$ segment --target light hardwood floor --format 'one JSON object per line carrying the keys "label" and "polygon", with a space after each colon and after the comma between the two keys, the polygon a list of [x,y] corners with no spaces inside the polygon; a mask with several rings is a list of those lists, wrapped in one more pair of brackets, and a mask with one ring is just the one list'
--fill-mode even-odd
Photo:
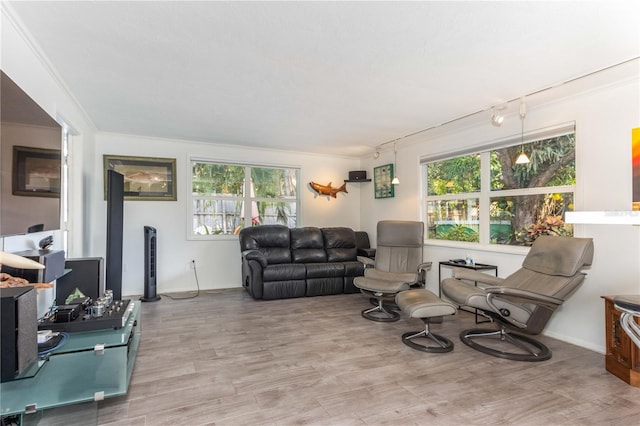
{"label": "light hardwood floor", "polygon": [[202,294],[197,299],[173,300],[163,297],[161,301],[142,304],[142,337],[130,388],[126,396],[99,402],[98,421],[99,425],[294,425],[298,424],[341,425],[640,425],[640,389],[632,387],[605,371],[603,355],[546,337],[541,338],[553,351],[552,360],[539,363],[522,363],[494,358],[472,350],[458,340],[458,331],[474,326],[473,315],[462,312],[432,327],[434,332],[447,336],[456,344],[452,353],[428,354],[406,347],[399,338],[403,332],[422,329],[422,321],[403,319],[395,323],[376,323],[361,318],[360,311],[369,306],[366,298],[360,294],[266,301],[255,301],[241,289]]}

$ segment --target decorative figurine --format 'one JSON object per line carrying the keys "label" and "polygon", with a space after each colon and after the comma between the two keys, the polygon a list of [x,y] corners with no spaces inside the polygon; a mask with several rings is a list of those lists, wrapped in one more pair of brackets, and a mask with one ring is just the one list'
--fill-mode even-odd
{"label": "decorative figurine", "polygon": [[310,184],[311,188],[319,194],[322,195],[327,195],[337,199],[337,193],[340,192],[348,193],[346,186],[346,182],[338,188],[332,188],[331,186],[332,182],[330,182],[326,185],[319,184],[312,181]]}

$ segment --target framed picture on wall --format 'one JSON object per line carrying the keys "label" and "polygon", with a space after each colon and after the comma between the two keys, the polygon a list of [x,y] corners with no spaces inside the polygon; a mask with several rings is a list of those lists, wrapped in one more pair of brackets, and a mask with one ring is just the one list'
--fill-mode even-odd
{"label": "framed picture on wall", "polygon": [[632,197],[632,210],[636,211],[640,211],[640,128],[633,128],[632,131]]}
{"label": "framed picture on wall", "polygon": [[20,146],[14,146],[13,150],[12,191],[13,195],[24,196],[47,197],[52,197],[59,198],[61,185],[61,150],[39,148]]}
{"label": "framed picture on wall", "polygon": [[124,176],[124,190],[125,200],[168,201],[177,201],[176,184],[176,160],[169,158],[138,157],[130,156],[104,155],[104,192],[106,200],[107,191],[106,176],[108,170],[114,170]]}
{"label": "framed picture on wall", "polygon": [[374,168],[374,193],[376,199],[381,198],[387,198],[394,197],[394,187],[391,182],[392,182],[394,172],[393,168],[393,164],[389,164],[381,166]]}

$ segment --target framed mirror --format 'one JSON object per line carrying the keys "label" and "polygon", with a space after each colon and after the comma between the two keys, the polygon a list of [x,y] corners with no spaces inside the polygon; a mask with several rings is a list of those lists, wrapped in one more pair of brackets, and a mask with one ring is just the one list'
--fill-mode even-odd
{"label": "framed mirror", "polygon": [[2,71],[0,71],[0,163],[1,169],[0,184],[0,236],[22,234],[36,230],[52,230],[60,228],[60,199],[62,127],[53,119]]}

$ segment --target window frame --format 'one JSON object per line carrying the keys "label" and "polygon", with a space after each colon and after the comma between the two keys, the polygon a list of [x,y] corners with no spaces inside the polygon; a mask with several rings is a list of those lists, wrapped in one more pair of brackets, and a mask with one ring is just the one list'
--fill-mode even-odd
{"label": "window frame", "polygon": [[[569,134],[576,134],[575,122],[568,122],[495,141],[482,144],[472,148],[427,156],[420,158],[421,196],[421,218],[425,223],[425,244],[436,246],[461,247],[471,249],[487,249],[491,251],[510,252],[520,252],[529,248],[526,246],[491,243],[490,238],[490,214],[491,198],[534,195],[556,193],[571,193],[575,205],[576,201],[576,184],[569,185],[513,189],[491,189],[491,170],[490,165],[491,151],[504,148],[525,144]],[[478,242],[472,242],[429,238],[428,203],[432,201],[461,200],[478,199],[479,209],[479,229]],[[466,192],[436,195],[428,195],[427,164],[473,154],[480,155],[480,190],[476,192]],[[578,176],[578,165],[576,160],[576,176]],[[578,142],[576,137],[576,151]]]}
{"label": "window frame", "polygon": [[[187,190],[189,201],[187,204],[187,223],[189,224],[186,230],[187,240],[236,240],[238,236],[232,233],[222,234],[196,235],[193,231],[194,209],[194,202],[201,199],[220,200],[225,198],[219,195],[196,195],[193,191],[193,167],[194,163],[205,163],[218,165],[235,166],[244,168],[244,180],[245,184],[242,197],[232,196],[225,199],[244,202],[243,211],[244,217],[251,217],[252,213],[252,202],[276,202],[280,201],[289,203],[295,202],[296,210],[296,223],[300,224],[300,205],[301,205],[299,184],[301,171],[299,166],[276,164],[252,163],[247,163],[225,160],[217,160],[208,158],[196,157],[190,157],[188,160],[188,169],[189,177],[186,181],[188,186]],[[251,170],[254,168],[289,169],[295,171],[296,187],[295,201],[290,198],[272,198],[251,196],[250,186],[247,183],[251,182]],[[251,227],[251,220],[245,220],[243,224],[242,228]]]}

